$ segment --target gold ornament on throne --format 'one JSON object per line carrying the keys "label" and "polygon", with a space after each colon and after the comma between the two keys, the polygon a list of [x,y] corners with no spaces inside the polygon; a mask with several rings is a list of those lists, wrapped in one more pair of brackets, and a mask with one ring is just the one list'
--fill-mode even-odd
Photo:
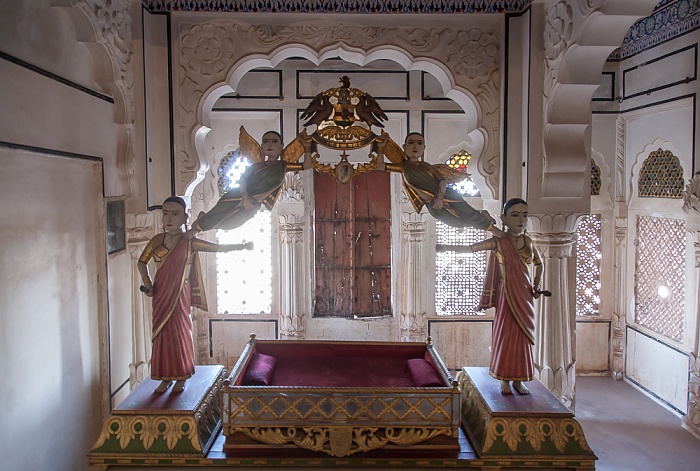
{"label": "gold ornament on throne", "polygon": [[[316,131],[309,137],[317,144],[329,149],[342,150],[341,160],[334,164],[318,162],[319,154],[314,151],[312,167],[317,171],[331,175],[340,183],[348,183],[358,175],[376,169],[376,155],[372,153],[372,144],[382,139],[372,131],[371,126],[384,127],[382,121],[388,120],[387,116],[373,97],[359,89],[350,87],[350,80],[346,75],[339,79],[343,86],[329,89],[315,96],[300,117],[307,120],[302,126],[316,125]],[[369,161],[353,164],[348,161],[347,151],[360,149],[370,145]]]}

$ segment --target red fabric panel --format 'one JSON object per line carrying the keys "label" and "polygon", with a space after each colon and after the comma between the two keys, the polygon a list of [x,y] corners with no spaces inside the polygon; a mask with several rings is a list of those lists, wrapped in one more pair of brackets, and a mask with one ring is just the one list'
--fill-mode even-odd
{"label": "red fabric panel", "polygon": [[[350,387],[416,387],[408,367],[408,360],[418,359],[434,371],[435,367],[424,345],[358,345],[345,343],[331,344],[284,343],[268,343],[258,342],[255,347],[255,351],[245,370],[255,369],[254,358],[259,355],[274,357],[276,361],[271,376],[268,381],[267,386]],[[240,385],[253,385],[244,379]],[[437,386],[445,386],[441,381]]]}
{"label": "red fabric panel", "polygon": [[436,387],[445,386],[429,362],[423,359],[410,359],[406,362],[412,379],[416,387]]}
{"label": "red fabric panel", "polygon": [[276,358],[265,354],[255,353],[250,361],[244,377],[242,384],[248,386],[268,386],[272,377],[276,362]]}
{"label": "red fabric panel", "polygon": [[378,357],[279,357],[272,380],[271,386],[301,386],[324,387],[414,387],[405,359]]}

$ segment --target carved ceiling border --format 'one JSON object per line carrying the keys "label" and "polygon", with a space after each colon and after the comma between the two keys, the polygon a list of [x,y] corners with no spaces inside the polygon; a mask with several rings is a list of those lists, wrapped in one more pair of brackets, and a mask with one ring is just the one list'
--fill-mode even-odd
{"label": "carved ceiling border", "polygon": [[443,83],[450,82],[452,98],[476,116],[469,132],[479,129],[486,136],[484,150],[480,160],[492,188],[496,188],[498,175],[500,83],[498,66],[500,55],[498,33],[490,30],[445,28],[421,29],[375,27],[340,23],[329,25],[245,25],[226,22],[180,23],[177,48],[179,80],[176,92],[179,114],[176,119],[179,126],[176,162],[178,174],[176,188],[178,194],[190,194],[203,176],[202,165],[197,150],[206,135],[208,109],[219,96],[237,86],[239,80],[250,69],[282,60],[287,56],[300,55],[321,62],[328,54],[352,57],[356,60],[358,55],[377,59],[382,53],[405,66],[408,60],[430,73],[442,74]]}

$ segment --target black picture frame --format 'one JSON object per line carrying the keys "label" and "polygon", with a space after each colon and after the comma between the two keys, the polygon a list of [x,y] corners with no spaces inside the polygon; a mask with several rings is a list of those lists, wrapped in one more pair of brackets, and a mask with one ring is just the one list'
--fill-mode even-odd
{"label": "black picture frame", "polygon": [[108,256],[126,250],[125,219],[125,209],[124,200],[115,200],[107,201],[106,206],[106,239]]}

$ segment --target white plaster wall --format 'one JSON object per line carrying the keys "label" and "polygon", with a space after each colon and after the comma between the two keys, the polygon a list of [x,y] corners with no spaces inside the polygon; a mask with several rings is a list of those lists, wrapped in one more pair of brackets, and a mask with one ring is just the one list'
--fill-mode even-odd
{"label": "white plaster wall", "polygon": [[592,374],[607,373],[610,369],[609,361],[610,349],[610,321],[586,321],[578,320],[576,324],[576,336],[577,374]]}
{"label": "white plaster wall", "polygon": [[493,319],[492,314],[471,319],[458,318],[452,319],[445,317],[429,320],[429,334],[432,338],[437,351],[446,365],[451,370],[457,370],[467,366],[489,366]]}
{"label": "white plaster wall", "polygon": [[679,351],[655,339],[653,333],[647,330],[646,334],[629,328],[627,332],[626,377],[639,387],[670,405],[679,412],[686,413],[687,409],[688,385],[688,371],[689,367],[687,354]]}
{"label": "white plaster wall", "polygon": [[5,470],[52,469],[85,469],[87,462],[85,455],[97,436],[101,422],[100,395],[104,385],[100,383],[99,342],[98,322],[101,310],[105,259],[103,209],[98,203],[101,193],[101,169],[98,163],[0,148],[0,199],[19,203],[0,205],[0,258],[4,261],[0,274],[0,336],[0,369],[3,385],[0,389],[0,415],[2,422],[0,437],[0,452]]}
{"label": "white plaster wall", "polygon": [[130,373],[129,366],[132,361],[132,344],[133,340],[132,323],[132,309],[130,296],[122,295],[138,288],[132,284],[131,276],[123,276],[130,273],[132,261],[129,252],[125,251],[109,256],[107,268],[108,285],[109,331],[109,354],[110,358],[109,389],[112,400],[112,407],[117,406],[131,392],[128,383]]}
{"label": "white plaster wall", "polygon": [[[0,2],[0,50],[11,58],[0,58],[0,196],[5,203],[0,211],[0,252],[4,266],[0,273],[0,374],[4,380],[0,393],[0,454],[3,458],[2,469],[86,469],[86,455],[98,435],[104,412],[108,412],[110,387],[107,366],[107,265],[103,196],[124,194],[118,175],[116,153],[115,104],[75,88],[67,81],[105,95],[95,79],[99,66],[107,67],[100,72],[112,72],[108,64],[95,64],[85,45],[79,43],[65,9],[52,7],[50,0],[21,0],[13,2]],[[129,298],[124,291],[112,292],[113,311],[126,318],[130,311],[117,300]],[[117,288],[125,275],[120,255],[109,275]],[[115,342],[124,337],[125,330],[115,330]]]}

